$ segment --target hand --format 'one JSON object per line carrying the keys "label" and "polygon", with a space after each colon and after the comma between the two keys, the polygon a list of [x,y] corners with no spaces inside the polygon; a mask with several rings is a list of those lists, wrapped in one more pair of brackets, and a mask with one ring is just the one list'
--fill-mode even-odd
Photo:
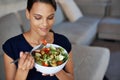
{"label": "hand", "polygon": [[41,74],[44,76],[51,75],[49,76],[54,76],[54,74]]}
{"label": "hand", "polygon": [[34,58],[27,52],[20,52],[20,59],[18,63],[18,68],[24,71],[26,71],[24,70],[28,71],[33,68],[34,64]]}

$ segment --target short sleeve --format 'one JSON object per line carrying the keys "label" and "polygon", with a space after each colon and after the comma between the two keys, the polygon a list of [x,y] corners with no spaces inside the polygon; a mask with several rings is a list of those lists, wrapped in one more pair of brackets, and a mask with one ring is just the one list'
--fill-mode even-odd
{"label": "short sleeve", "polygon": [[66,36],[59,34],[55,33],[54,38],[54,44],[60,45],[61,46],[66,49],[69,54],[72,48],[72,46],[70,42]]}
{"label": "short sleeve", "polygon": [[64,41],[66,41],[62,43],[65,44],[63,46],[67,51],[69,54],[72,48],[71,44],[67,37],[64,36]]}
{"label": "short sleeve", "polygon": [[10,57],[13,59],[14,59],[13,51],[11,41],[9,40],[7,40],[2,46],[3,51]]}

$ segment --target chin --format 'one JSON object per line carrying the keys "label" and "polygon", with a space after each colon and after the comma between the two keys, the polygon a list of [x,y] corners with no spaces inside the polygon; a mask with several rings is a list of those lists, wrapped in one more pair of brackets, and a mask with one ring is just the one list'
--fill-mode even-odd
{"label": "chin", "polygon": [[46,36],[49,32],[49,30],[46,30],[42,31],[44,30],[40,30],[38,31],[39,35],[44,36]]}
{"label": "chin", "polygon": [[41,34],[41,36],[45,36],[49,33],[47,32],[43,32],[39,34]]}

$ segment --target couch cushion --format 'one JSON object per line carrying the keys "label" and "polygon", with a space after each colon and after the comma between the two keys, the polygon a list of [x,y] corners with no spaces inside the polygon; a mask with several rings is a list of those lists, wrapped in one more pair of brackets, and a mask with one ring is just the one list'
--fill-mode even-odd
{"label": "couch cushion", "polygon": [[103,17],[105,13],[105,9],[107,4],[107,1],[110,1],[108,0],[75,0],[76,4],[80,7],[82,11],[85,16],[87,15],[88,16],[96,16]]}
{"label": "couch cushion", "polygon": [[61,23],[66,20],[66,18],[59,4],[57,4],[57,9],[55,15],[55,24],[54,25],[60,24]]}
{"label": "couch cushion", "polygon": [[110,57],[110,53],[109,49],[100,47],[92,47],[82,46],[74,45],[71,47],[73,47],[72,49],[73,53],[74,69],[75,76],[75,80],[103,80],[103,78],[107,69],[109,62]]}
{"label": "couch cushion", "polygon": [[120,18],[120,4],[119,6],[120,0],[111,0],[110,12],[110,16],[115,17],[119,18],[118,17]]}
{"label": "couch cushion", "polygon": [[96,34],[97,30],[97,25],[99,21],[99,18],[87,17],[83,17],[81,18],[75,22],[73,22],[75,23],[65,22],[59,25],[53,27],[53,29],[55,32],[60,33],[68,37],[71,42],[71,43],[76,44],[89,45],[93,40]]}
{"label": "couch cushion", "polygon": [[13,12],[17,12],[19,10],[26,8],[26,6],[27,0],[0,0],[0,17],[1,17],[8,14]]}
{"label": "couch cushion", "polygon": [[20,26],[20,24],[15,14],[14,13],[10,13],[12,14],[9,14],[0,18],[0,38],[1,36],[0,41],[0,54],[3,53],[1,49],[2,49],[2,45],[7,39],[17,35],[21,33],[22,33]]}
{"label": "couch cushion", "polygon": [[120,19],[114,18],[105,18],[100,22],[98,30],[98,37],[102,39],[107,39],[120,40]]}
{"label": "couch cushion", "polygon": [[28,31],[30,29],[30,25],[29,21],[26,17],[26,10],[24,9],[19,11],[18,12],[18,16],[19,20],[21,23],[23,31],[24,32]]}
{"label": "couch cushion", "polygon": [[83,15],[80,9],[79,7],[78,9],[78,7],[74,1],[75,0],[58,0],[58,1],[62,8],[64,12],[69,20],[69,21],[73,22],[77,20],[82,17],[83,17]]}
{"label": "couch cushion", "polygon": [[3,55],[0,54],[0,80],[5,80],[5,76],[4,65]]}
{"label": "couch cushion", "polygon": [[110,17],[106,18],[102,19],[102,20],[99,25],[99,31],[105,33],[118,34],[120,35],[120,19],[114,18],[108,18]]}
{"label": "couch cushion", "polygon": [[78,4],[87,4],[91,3],[89,4],[94,3],[101,3],[99,4],[104,3],[106,4],[109,0],[73,0]]}

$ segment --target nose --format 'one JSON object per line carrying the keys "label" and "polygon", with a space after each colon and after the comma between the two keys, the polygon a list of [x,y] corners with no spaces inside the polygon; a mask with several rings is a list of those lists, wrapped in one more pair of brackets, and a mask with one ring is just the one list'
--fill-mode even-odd
{"label": "nose", "polygon": [[42,20],[42,24],[45,28],[48,24],[48,21],[45,19]]}

